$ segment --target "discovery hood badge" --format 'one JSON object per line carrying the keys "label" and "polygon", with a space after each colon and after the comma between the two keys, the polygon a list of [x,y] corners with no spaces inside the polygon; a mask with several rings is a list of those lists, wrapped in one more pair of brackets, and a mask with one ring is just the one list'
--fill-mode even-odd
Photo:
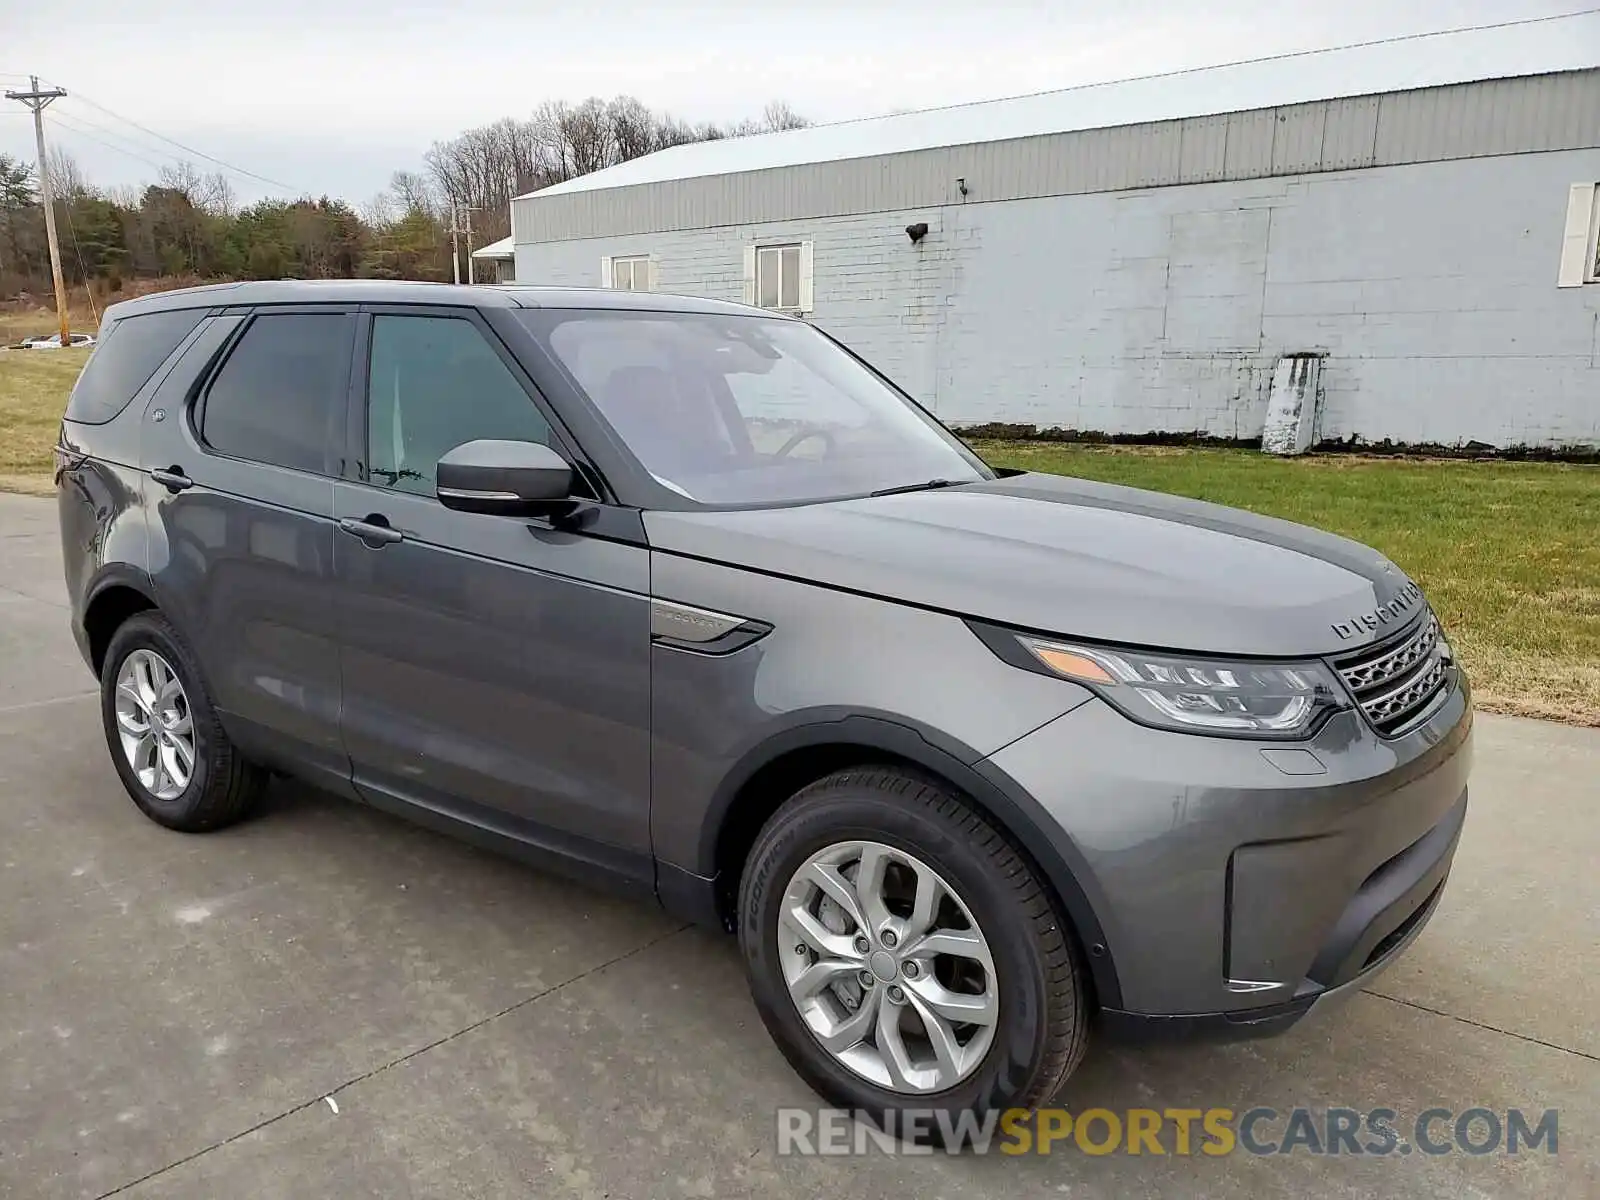
{"label": "discovery hood badge", "polygon": [[1364,631],[1376,632],[1388,625],[1399,622],[1410,616],[1421,602],[1422,596],[1420,587],[1415,582],[1408,582],[1392,600],[1373,611],[1346,621],[1332,623],[1331,628],[1338,637],[1347,640]]}

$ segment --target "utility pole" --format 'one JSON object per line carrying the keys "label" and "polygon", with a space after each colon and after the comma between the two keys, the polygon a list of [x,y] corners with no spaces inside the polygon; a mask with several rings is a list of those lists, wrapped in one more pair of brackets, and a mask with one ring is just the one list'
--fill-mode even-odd
{"label": "utility pole", "polygon": [[460,285],[460,265],[458,239],[458,215],[456,202],[451,200],[451,213],[450,230],[452,253],[452,263],[453,283]]}
{"label": "utility pole", "polygon": [[60,328],[60,345],[63,349],[70,345],[67,299],[54,214],[52,190],[47,160],[42,114],[44,108],[54,100],[68,94],[62,89],[41,90],[37,76],[31,76],[31,91],[23,92],[8,90],[5,97],[24,103],[33,111],[38,160],[37,166]]}
{"label": "utility pole", "polygon": [[472,207],[465,206],[465,231],[468,284],[475,284],[474,261],[472,257],[473,247],[473,240],[471,220]]}

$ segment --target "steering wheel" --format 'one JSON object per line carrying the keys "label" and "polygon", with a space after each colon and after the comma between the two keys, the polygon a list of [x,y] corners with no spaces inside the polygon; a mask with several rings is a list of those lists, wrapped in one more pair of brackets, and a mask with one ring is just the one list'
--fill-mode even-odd
{"label": "steering wheel", "polygon": [[823,440],[826,446],[825,454],[831,454],[835,447],[835,439],[827,429],[817,426],[804,426],[793,434],[775,453],[774,457],[782,458],[788,457],[795,448],[807,441],[815,438]]}

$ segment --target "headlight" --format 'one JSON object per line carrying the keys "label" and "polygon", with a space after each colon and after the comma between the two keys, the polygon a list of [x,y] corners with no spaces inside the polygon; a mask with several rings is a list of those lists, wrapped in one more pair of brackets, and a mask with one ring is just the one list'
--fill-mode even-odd
{"label": "headlight", "polygon": [[1265,738],[1293,738],[1306,736],[1330,711],[1350,707],[1350,701],[1330,670],[1318,662],[1268,662],[1234,661],[1105,648],[1013,635],[1045,671],[1086,685],[1135,721],[1168,729]]}

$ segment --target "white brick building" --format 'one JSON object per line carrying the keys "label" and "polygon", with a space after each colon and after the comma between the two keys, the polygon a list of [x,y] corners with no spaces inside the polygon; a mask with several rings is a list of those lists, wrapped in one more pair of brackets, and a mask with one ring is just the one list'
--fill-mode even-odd
{"label": "white brick building", "polygon": [[511,212],[517,282],[636,287],[757,302],[801,312],[858,351],[953,425],[998,422],[1106,433],[1178,432],[1251,439],[1261,436],[1275,367],[1285,354],[1320,355],[1316,438],[1499,446],[1600,446],[1600,282],[1596,282],[1600,168],[1600,68],[1309,100],[1262,105],[1264,87],[1284,97],[1285,77],[1241,72],[1197,106],[1190,90],[1114,85],[676,148],[516,199]]}

